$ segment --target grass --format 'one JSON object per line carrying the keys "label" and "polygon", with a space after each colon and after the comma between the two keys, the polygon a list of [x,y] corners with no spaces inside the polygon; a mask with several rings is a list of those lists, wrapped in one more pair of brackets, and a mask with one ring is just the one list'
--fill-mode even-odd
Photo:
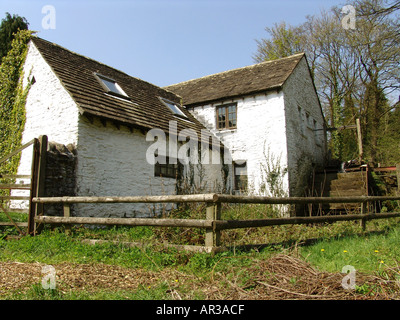
{"label": "grass", "polygon": [[[73,227],[70,236],[65,235],[63,228],[47,228],[37,237],[23,237],[19,240],[7,240],[0,236],[0,261],[4,262],[17,261],[21,263],[37,263],[54,265],[66,263],[73,264],[102,264],[125,267],[129,270],[146,271],[146,275],[159,274],[159,279],[151,284],[142,282],[133,290],[113,288],[95,288],[95,290],[68,290],[60,288],[53,290],[44,290],[39,282],[32,284],[24,290],[15,289],[0,295],[0,299],[86,300],[123,299],[143,300],[154,299],[177,299],[181,296],[192,299],[202,299],[210,293],[202,290],[205,284],[218,286],[218,290],[230,290],[233,286],[247,288],[257,270],[257,266],[267,259],[281,252],[294,253],[319,270],[340,273],[344,265],[353,265],[358,272],[383,275],[387,269],[397,266],[400,249],[398,242],[400,231],[400,218],[367,222],[367,231],[363,231],[358,222],[341,222],[309,226],[305,225],[293,225],[223,231],[222,236],[223,244],[232,246],[232,250],[214,255],[203,253],[193,253],[164,248],[161,244],[164,240],[183,244],[191,243],[203,245],[204,235],[200,229],[136,227],[93,228]],[[261,206],[244,206],[229,208],[223,212],[225,218],[238,219],[244,214],[250,215],[249,219],[261,218],[274,215],[274,211],[267,211]],[[108,243],[93,245],[85,244],[81,240],[86,238],[141,242],[148,245],[140,248]],[[247,251],[240,249],[240,244],[264,243],[271,244],[264,249]],[[188,217],[195,214],[192,210],[174,213],[178,217]],[[13,233],[9,227],[3,227],[3,235]],[[359,286],[359,292],[368,292],[368,288]],[[298,279],[292,278],[289,282],[296,283]]]}
{"label": "grass", "polygon": [[75,291],[63,292],[58,289],[43,289],[42,285],[39,283],[33,285],[25,292],[14,292],[2,298],[9,300],[166,300],[169,298],[167,294],[168,288],[167,284],[162,284],[154,288],[146,288],[142,286],[138,288],[135,292],[119,290],[117,291],[103,290],[99,290],[95,292],[79,291]]}
{"label": "grass", "polygon": [[369,273],[382,270],[386,266],[396,266],[400,256],[400,247],[398,246],[400,234],[400,226],[386,227],[380,231],[371,232],[364,235],[356,234],[329,240],[320,241],[311,246],[302,247],[300,251],[307,261],[313,265],[321,269],[332,272],[336,271],[340,271],[343,266],[347,265],[351,265],[360,271]]}

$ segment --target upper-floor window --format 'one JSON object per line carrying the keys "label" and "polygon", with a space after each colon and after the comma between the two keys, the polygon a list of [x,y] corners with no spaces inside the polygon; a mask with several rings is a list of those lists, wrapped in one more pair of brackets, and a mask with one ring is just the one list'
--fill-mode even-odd
{"label": "upper-floor window", "polygon": [[114,79],[101,75],[96,73],[95,75],[105,91],[109,94],[117,96],[126,99],[130,99],[129,97]]}
{"label": "upper-floor window", "polygon": [[231,103],[233,104],[229,104],[221,105],[216,107],[217,119],[217,127],[218,129],[231,128],[236,128],[237,124],[237,104],[235,103]]}

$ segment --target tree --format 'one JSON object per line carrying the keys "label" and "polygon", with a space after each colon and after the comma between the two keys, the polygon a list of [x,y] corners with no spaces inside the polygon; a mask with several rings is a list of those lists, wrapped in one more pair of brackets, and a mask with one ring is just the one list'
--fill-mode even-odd
{"label": "tree", "polygon": [[363,142],[366,146],[365,150],[369,161],[373,164],[377,164],[378,160],[379,138],[382,133],[383,121],[383,115],[388,112],[390,108],[388,103],[387,98],[391,93],[400,88],[400,72],[399,68],[400,52],[399,34],[398,30],[399,22],[398,17],[386,14],[375,14],[383,10],[386,1],[380,0],[364,0],[355,2],[356,9],[359,14],[357,21],[357,31],[347,35],[352,38],[353,44],[352,48],[359,58],[359,78],[362,84],[363,92],[362,104],[360,107],[360,115],[364,120],[364,127],[363,125],[364,137]]}
{"label": "tree", "polygon": [[11,16],[11,14],[7,12],[5,18],[1,20],[0,31],[0,62],[8,52],[11,48],[11,44],[15,34],[20,30],[28,30],[28,26],[29,24],[26,18],[15,15],[15,14]]}
{"label": "tree", "polygon": [[362,7],[363,13],[365,15],[369,15],[369,16],[373,15],[377,16],[388,15],[393,13],[398,10],[400,10],[400,1],[398,0],[390,0],[392,1],[387,0],[381,1],[381,5],[378,8],[369,2],[365,2],[364,0],[357,0],[354,2],[358,7]]}
{"label": "tree", "polygon": [[[391,119],[391,112],[394,104],[387,99],[396,90],[400,89],[400,28],[399,17],[394,14],[400,9],[400,1],[388,0],[353,0],[350,4],[356,8],[356,29],[345,29],[342,25],[342,8],[334,7],[315,16],[308,16],[306,22],[296,27],[287,26],[283,23],[267,30],[269,38],[256,41],[258,45],[257,53],[254,57],[257,62],[277,57],[284,57],[298,50],[306,53],[328,126],[332,129],[355,124],[358,117],[361,121],[365,159],[374,164],[382,160],[381,146],[384,142],[383,131],[384,125],[394,121],[385,120],[385,115]],[[357,146],[355,142],[355,132],[350,130],[338,131],[331,131],[329,144],[332,158],[347,160],[357,154]]]}
{"label": "tree", "polygon": [[259,62],[264,61],[273,60],[281,58],[295,54],[303,51],[302,42],[304,44],[302,32],[300,28],[293,27],[289,25],[287,26],[285,22],[280,22],[282,23],[276,24],[271,28],[268,27],[264,29],[270,34],[271,38],[267,39],[256,40],[258,48],[256,53],[253,57],[253,59]]}
{"label": "tree", "polygon": [[[353,85],[355,77],[355,59],[353,55],[349,53],[347,39],[343,35],[342,26],[336,16],[331,12],[321,12],[321,16],[308,16],[306,23],[296,27],[288,26],[284,23],[276,25],[272,28],[265,28],[271,38],[257,41],[258,45],[257,53],[254,57],[257,62],[273,59],[281,58],[297,52],[305,52],[310,66],[310,70],[317,88],[322,104],[326,118],[330,127],[338,127],[343,126],[343,100]],[[330,148],[332,153],[335,158],[340,158],[343,142],[342,132],[336,131],[332,131],[330,137]]]}

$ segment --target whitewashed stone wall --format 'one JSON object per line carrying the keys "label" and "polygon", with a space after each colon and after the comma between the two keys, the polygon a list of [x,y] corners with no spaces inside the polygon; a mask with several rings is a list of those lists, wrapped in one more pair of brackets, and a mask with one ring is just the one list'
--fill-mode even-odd
{"label": "whitewashed stone wall", "polygon": [[[28,78],[34,77],[36,82],[31,86],[26,103],[26,121],[22,139],[22,145],[41,135],[47,135],[49,140],[64,144],[76,144],[78,137],[78,121],[79,113],[75,103],[60,82],[33,43],[30,42],[24,68],[24,85],[26,86],[28,82]],[[31,174],[32,146],[22,151],[20,164],[18,170],[18,174]],[[15,207],[26,207],[28,202],[14,201],[12,205]],[[26,196],[28,192],[21,190],[13,190],[12,194]]]}
{"label": "whitewashed stone wall", "polygon": [[[105,127],[97,118],[91,123],[87,118],[80,115],[76,104],[41,55],[32,42],[29,48],[24,70],[25,74],[24,80],[25,86],[30,78],[35,77],[35,82],[32,86],[27,98],[26,109],[26,121],[22,144],[42,135],[48,135],[48,140],[61,144],[67,145],[71,144],[75,146],[78,158],[76,168],[76,186],[75,195],[80,196],[124,196],[147,195],[161,195],[176,194],[176,180],[172,178],[162,178],[154,176],[154,166],[146,161],[146,150],[153,143],[145,140],[145,135],[141,131],[135,130],[131,131],[122,125],[118,130],[111,122],[107,121]],[[73,213],[78,216],[119,217],[150,216],[171,209],[172,205],[168,204],[104,204],[100,205],[81,204],[73,206]],[[188,174],[190,168],[195,171],[194,175],[205,192],[211,192],[225,183],[222,177],[222,164],[201,166],[203,180],[199,181],[199,166],[186,166],[183,171]],[[31,174],[32,148],[28,148],[22,154],[18,174]],[[27,202],[14,201],[13,206],[27,208]],[[28,195],[23,191],[15,190],[12,195]]]}
{"label": "whitewashed stone wall", "polygon": [[[151,143],[145,141],[145,136],[140,132],[135,130],[131,133],[128,128],[121,126],[119,130],[111,123],[107,121],[106,126],[96,119],[91,124],[86,118],[82,117],[79,122],[79,138],[77,150],[78,155],[77,176],[77,195],[82,196],[139,196],[167,194],[174,194],[175,188],[175,179],[154,177],[154,166],[147,163],[146,158],[146,151]],[[129,204],[81,204],[76,206],[76,215],[81,216],[114,217],[118,216],[122,217],[147,216],[153,215],[155,209],[153,205]]]}
{"label": "whitewashed stone wall", "polygon": [[326,141],[324,120],[316,92],[315,91],[305,58],[303,58],[285,83],[283,87],[286,115],[286,125],[288,157],[289,178],[291,182],[290,187],[290,194],[294,196],[304,195],[303,193],[313,167],[324,166],[326,151]]}
{"label": "whitewashed stone wall", "polygon": [[[226,100],[198,107],[190,111],[228,148],[233,161],[246,160],[247,166],[249,193],[271,195],[273,191],[262,186],[266,183],[265,170],[268,166],[283,169],[288,168],[288,173],[281,177],[281,190],[288,195],[296,195],[303,187],[310,164],[323,164],[326,145],[324,130],[314,131],[324,128],[324,123],[316,94],[304,58],[296,69],[286,82],[282,91],[273,91],[233,100]],[[144,133],[121,126],[117,129],[110,121],[104,124],[95,118],[92,123],[86,118],[81,116],[75,103],[35,47],[31,42],[25,65],[25,85],[28,77],[35,77],[36,82],[31,88],[27,99],[26,110],[27,119],[23,136],[23,144],[40,135],[47,135],[49,140],[66,145],[75,144],[78,157],[76,171],[76,196],[124,196],[176,194],[176,179],[154,177],[154,165],[146,162],[146,151],[153,142],[147,141]],[[106,204],[100,205],[80,204],[74,206],[74,213],[79,216],[119,217],[150,216],[171,208],[171,205],[133,204]],[[233,171],[230,165],[225,180],[222,161],[218,164],[187,165],[184,169],[187,178],[190,170],[195,170],[194,176],[199,186],[205,192],[233,190]],[[237,129],[216,130],[216,105],[237,102]],[[30,147],[22,153],[21,163],[18,170],[18,174],[30,174],[32,151]],[[23,191],[14,191],[12,195],[23,194]]]}
{"label": "whitewashed stone wall", "polygon": [[[155,141],[146,141],[146,135],[138,130],[131,131],[122,125],[118,130],[111,122],[107,122],[105,127],[97,118],[92,123],[83,116],[79,122],[79,137],[77,151],[78,155],[77,176],[77,195],[82,196],[133,196],[166,195],[176,194],[176,178],[162,178],[154,176],[154,165],[149,163],[146,158],[146,152]],[[112,217],[116,216],[129,217],[151,216],[160,214],[171,209],[171,204],[80,204],[75,206],[76,215],[83,216]],[[222,182],[221,165],[204,165],[204,182],[201,186],[204,191],[210,190],[215,186]],[[194,164],[196,182],[200,186],[198,167]],[[188,174],[189,166],[185,166],[184,173]],[[168,152],[168,141],[166,141],[166,149]]]}
{"label": "whitewashed stone wall", "polygon": [[[283,93],[274,91],[269,93],[246,97],[241,99],[228,100],[193,108],[189,111],[206,126],[211,132],[215,134],[230,151],[233,161],[247,160],[247,168],[249,192],[255,194],[270,194],[271,190],[267,189],[264,191],[262,187],[265,182],[264,169],[268,161],[278,162],[282,168],[287,168],[287,152],[285,130],[285,117],[283,105],[284,102]],[[237,102],[237,128],[220,130],[216,129],[216,107],[223,104],[231,103]],[[282,186],[283,190],[288,190],[288,183],[287,174],[282,177]],[[233,177],[231,176],[231,182],[233,182]]]}
{"label": "whitewashed stone wall", "polygon": [[[285,83],[281,91],[275,91],[239,99],[219,101],[216,103],[199,106],[190,109],[191,113],[219,138],[231,152],[233,161],[246,160],[249,186],[249,193],[257,194],[287,196],[301,195],[304,190],[313,167],[324,165],[326,150],[326,141],[323,116],[305,58],[303,58]],[[216,106],[233,102],[237,102],[237,129],[216,130]],[[266,182],[266,174],[272,171],[280,170],[282,174],[277,184],[272,186]]]}

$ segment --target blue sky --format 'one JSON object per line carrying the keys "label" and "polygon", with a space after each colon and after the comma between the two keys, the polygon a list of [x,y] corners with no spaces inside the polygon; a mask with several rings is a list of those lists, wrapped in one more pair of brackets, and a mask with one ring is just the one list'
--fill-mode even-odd
{"label": "blue sky", "polygon": [[[317,14],[323,9],[328,9],[334,5],[342,6],[346,4],[346,0],[311,0],[307,1],[285,0],[134,0],[105,1],[84,0],[74,1],[48,0],[44,1],[34,0],[0,0],[0,17],[4,18],[6,12],[26,17],[30,24],[29,29],[38,31],[38,36],[58,44],[70,50],[97,60],[131,75],[160,86],[171,84],[219,72],[253,64],[252,56],[257,50],[256,40],[266,36],[265,28],[282,21],[292,25],[296,25],[305,21],[307,15]],[[50,17],[48,11],[42,12],[44,5],[51,5],[55,10],[55,29],[43,29],[42,21]]]}

